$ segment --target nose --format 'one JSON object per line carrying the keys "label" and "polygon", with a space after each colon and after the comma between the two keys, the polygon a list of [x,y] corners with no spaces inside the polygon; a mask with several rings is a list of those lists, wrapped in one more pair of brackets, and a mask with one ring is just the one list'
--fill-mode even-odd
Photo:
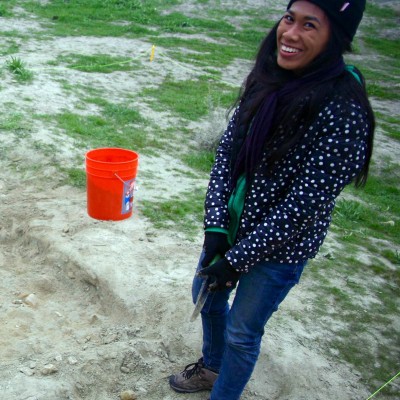
{"label": "nose", "polygon": [[297,24],[294,24],[290,26],[283,32],[282,36],[287,40],[291,40],[294,41],[298,40],[299,36],[299,28]]}

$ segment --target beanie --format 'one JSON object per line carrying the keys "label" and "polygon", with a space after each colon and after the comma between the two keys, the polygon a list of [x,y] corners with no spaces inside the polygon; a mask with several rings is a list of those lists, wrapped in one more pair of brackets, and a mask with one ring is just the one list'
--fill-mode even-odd
{"label": "beanie", "polygon": [[[358,27],[361,21],[366,4],[366,0],[347,0],[349,1],[341,0],[308,0],[322,9],[327,14],[328,18],[335,22],[338,26],[342,28],[351,41],[352,41],[356,33]],[[291,0],[286,8],[289,9],[296,0]]]}

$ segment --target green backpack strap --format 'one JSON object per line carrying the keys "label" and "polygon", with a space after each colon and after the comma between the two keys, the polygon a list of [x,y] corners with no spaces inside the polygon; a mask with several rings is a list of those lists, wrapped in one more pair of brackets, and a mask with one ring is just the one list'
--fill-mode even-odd
{"label": "green backpack strap", "polygon": [[346,65],[345,68],[348,72],[350,72],[353,76],[358,82],[359,84],[363,85],[362,80],[355,67],[356,66],[350,65]]}

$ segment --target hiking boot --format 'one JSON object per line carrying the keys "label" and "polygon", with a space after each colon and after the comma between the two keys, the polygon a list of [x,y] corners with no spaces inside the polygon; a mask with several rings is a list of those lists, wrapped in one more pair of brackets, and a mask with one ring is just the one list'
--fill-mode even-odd
{"label": "hiking boot", "polygon": [[215,381],[218,376],[218,374],[204,367],[203,359],[201,357],[198,362],[187,365],[183,371],[175,375],[170,375],[169,381],[171,388],[178,392],[185,393],[191,393],[203,390],[211,390]]}

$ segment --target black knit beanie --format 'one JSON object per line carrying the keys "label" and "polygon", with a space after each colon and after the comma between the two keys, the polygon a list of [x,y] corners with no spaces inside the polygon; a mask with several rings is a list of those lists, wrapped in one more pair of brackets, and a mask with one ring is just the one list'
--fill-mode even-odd
{"label": "black knit beanie", "polygon": [[[351,41],[352,41],[356,33],[358,27],[361,21],[366,4],[366,0],[347,0],[349,1],[341,0],[307,0],[321,8],[327,15],[333,21],[340,27],[342,27],[344,31]],[[296,0],[291,0],[286,8],[289,9]]]}

